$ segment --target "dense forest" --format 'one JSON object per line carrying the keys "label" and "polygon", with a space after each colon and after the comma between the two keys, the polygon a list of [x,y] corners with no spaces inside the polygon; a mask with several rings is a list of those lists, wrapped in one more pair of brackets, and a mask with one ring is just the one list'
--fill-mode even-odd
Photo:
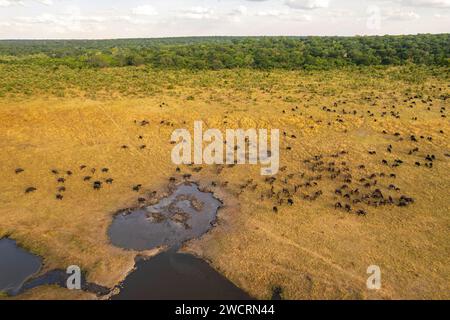
{"label": "dense forest", "polygon": [[97,68],[146,65],[159,69],[174,69],[213,70],[239,68],[272,69],[325,69],[345,66],[390,65],[418,64],[422,65],[450,66],[450,34],[442,34],[436,35],[424,34],[422,35],[392,36],[321,37],[213,37],[103,40],[6,40],[0,41],[0,64],[17,64],[64,65],[73,68]]}

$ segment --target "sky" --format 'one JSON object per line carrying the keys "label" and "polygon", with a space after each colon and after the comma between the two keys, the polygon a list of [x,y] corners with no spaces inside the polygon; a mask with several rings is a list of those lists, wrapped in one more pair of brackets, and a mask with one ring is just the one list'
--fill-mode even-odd
{"label": "sky", "polygon": [[215,36],[224,35],[246,36],[269,35],[338,35],[342,36],[355,35],[409,34],[426,33],[450,33],[450,0],[125,0],[0,0],[0,39],[87,39],[161,37],[184,36]]}

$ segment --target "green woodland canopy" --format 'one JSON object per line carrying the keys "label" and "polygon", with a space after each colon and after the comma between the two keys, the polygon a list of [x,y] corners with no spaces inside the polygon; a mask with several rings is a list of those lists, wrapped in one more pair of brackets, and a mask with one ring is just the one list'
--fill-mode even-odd
{"label": "green woodland canopy", "polygon": [[324,37],[204,37],[180,38],[98,40],[0,40],[0,64],[29,63],[47,65],[63,65],[75,68],[94,68],[148,65],[154,68],[171,69],[215,70],[237,68],[274,69],[324,69],[355,65],[359,66],[372,65],[395,65],[414,64],[444,66],[450,66],[450,34],[424,35],[386,36]]}

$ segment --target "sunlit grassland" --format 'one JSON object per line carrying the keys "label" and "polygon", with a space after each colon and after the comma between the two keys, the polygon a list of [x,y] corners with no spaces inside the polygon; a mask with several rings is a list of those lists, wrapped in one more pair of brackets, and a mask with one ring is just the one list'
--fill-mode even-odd
{"label": "sunlit grassland", "polygon": [[[416,67],[370,68],[353,68],[331,71],[263,71],[247,70],[201,71],[155,71],[145,67],[90,69],[51,68],[38,66],[0,65],[0,175],[0,237],[9,236],[44,258],[46,270],[77,264],[87,272],[89,280],[112,288],[132,269],[136,253],[113,247],[107,238],[107,229],[115,212],[120,209],[137,205],[137,199],[156,191],[162,197],[171,176],[182,182],[182,174],[193,174],[192,178],[224,201],[217,227],[202,239],[188,243],[185,249],[202,256],[214,267],[256,298],[270,298],[273,286],[282,286],[284,298],[294,299],[327,298],[449,298],[450,206],[448,195],[450,185],[449,138],[450,126],[447,118],[449,89],[448,69]],[[354,178],[353,187],[364,190],[357,180],[373,173],[395,173],[397,179],[379,178],[378,187],[391,196],[408,195],[416,201],[408,207],[389,206],[371,207],[355,204],[353,214],[334,209],[334,204],[339,200],[334,192],[343,182],[324,178],[313,188],[304,190],[294,197],[294,206],[278,205],[271,199],[260,197],[271,188],[259,174],[259,166],[241,165],[218,170],[217,166],[205,166],[199,173],[184,165],[179,174],[170,159],[170,135],[175,128],[192,129],[195,120],[202,120],[208,128],[278,128],[287,135],[282,137],[280,165],[288,168],[278,174],[273,187],[277,190],[304,183],[307,178],[317,174],[310,171],[303,161],[322,154],[327,161],[345,162]],[[383,288],[377,292],[366,290],[367,266],[376,264],[382,268]],[[87,296],[62,293],[61,289],[49,287],[26,293],[26,298],[50,297],[83,298]],[[68,177],[63,201],[56,200],[57,178],[69,169],[74,173]],[[93,176],[93,181],[113,177],[114,183],[96,191],[82,178],[87,175]],[[414,165],[432,153],[437,159],[432,169]],[[395,168],[381,164],[383,160],[403,159],[404,164]],[[315,201],[305,200],[302,196],[320,190],[324,194]],[[241,189],[250,180],[258,186],[253,190]],[[329,156],[344,150],[349,153],[333,160]],[[138,184],[145,186],[140,193],[133,192],[132,186]],[[25,194],[25,189],[31,186],[38,188],[35,193]],[[388,185],[394,183],[401,191],[388,191]],[[354,214],[358,208],[368,212],[365,217]],[[149,120],[150,126],[139,126],[141,120]],[[419,147],[419,153],[407,154],[414,147]],[[295,175],[288,183],[283,182],[290,173]],[[24,168],[24,173],[16,174],[15,168]],[[417,143],[410,140],[411,134],[419,138]],[[50,172],[55,169],[62,173],[56,176]],[[392,154],[386,150],[392,144]],[[399,112],[400,119],[391,115]],[[106,166],[108,173],[100,172]]]}

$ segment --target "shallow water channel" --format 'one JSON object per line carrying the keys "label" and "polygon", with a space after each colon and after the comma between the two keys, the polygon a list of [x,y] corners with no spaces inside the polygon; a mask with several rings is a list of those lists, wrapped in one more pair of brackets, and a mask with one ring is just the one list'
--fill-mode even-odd
{"label": "shallow water channel", "polygon": [[[6,238],[0,240],[0,292],[12,297],[34,288],[45,285],[57,285],[61,287],[66,287],[67,280],[69,276],[64,270],[52,270],[38,276],[38,274],[42,267],[42,258],[33,254],[18,246],[14,240]],[[109,289],[86,281],[84,275],[82,275],[81,282],[81,289],[101,296],[109,293]]]}
{"label": "shallow water channel", "polygon": [[20,291],[24,283],[34,275],[38,273],[42,265],[42,259],[17,246],[16,242],[10,239],[5,238],[0,240],[0,291],[9,295],[15,295]]}

